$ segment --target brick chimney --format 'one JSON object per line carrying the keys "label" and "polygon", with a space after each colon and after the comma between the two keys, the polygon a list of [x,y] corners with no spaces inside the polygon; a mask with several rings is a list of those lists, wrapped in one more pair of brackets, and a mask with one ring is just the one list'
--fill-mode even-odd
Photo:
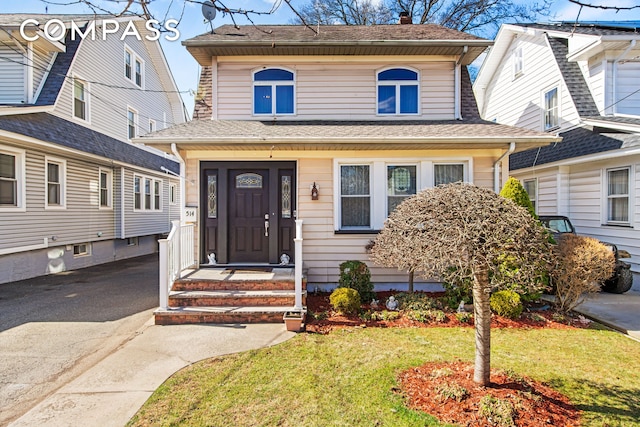
{"label": "brick chimney", "polygon": [[404,11],[402,12],[400,12],[399,24],[403,25],[408,24],[412,24],[412,19],[408,12]]}

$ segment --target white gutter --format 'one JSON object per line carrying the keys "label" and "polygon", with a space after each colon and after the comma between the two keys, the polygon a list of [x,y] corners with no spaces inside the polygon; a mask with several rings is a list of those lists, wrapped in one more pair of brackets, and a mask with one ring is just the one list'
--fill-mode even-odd
{"label": "white gutter", "polygon": [[612,90],[612,113],[615,115],[617,111],[617,93],[618,95],[617,85],[618,63],[634,48],[636,44],[636,40],[631,40],[629,46],[613,61],[612,82],[613,87]]}
{"label": "white gutter", "polygon": [[500,182],[499,178],[500,176],[500,163],[504,158],[513,153],[516,147],[516,142],[510,142],[509,149],[499,157],[496,161],[493,166],[494,174],[494,189],[495,193],[499,193],[500,189]]}

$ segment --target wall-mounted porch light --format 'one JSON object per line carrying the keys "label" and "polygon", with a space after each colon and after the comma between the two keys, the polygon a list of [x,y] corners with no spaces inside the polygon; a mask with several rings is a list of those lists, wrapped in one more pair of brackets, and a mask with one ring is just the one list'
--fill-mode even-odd
{"label": "wall-mounted porch light", "polygon": [[311,188],[311,199],[314,200],[318,200],[319,194],[319,188],[316,184],[315,182],[314,182]]}

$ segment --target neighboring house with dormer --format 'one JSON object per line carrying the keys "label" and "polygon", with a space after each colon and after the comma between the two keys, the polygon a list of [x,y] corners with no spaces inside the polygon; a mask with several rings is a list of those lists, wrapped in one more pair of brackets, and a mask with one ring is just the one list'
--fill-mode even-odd
{"label": "neighboring house with dormer", "polygon": [[632,254],[630,261],[635,272],[640,271],[640,192],[640,98],[640,35],[637,28],[627,23],[527,24],[502,26],[474,84],[481,115],[486,119],[561,136],[563,142],[510,155],[510,174],[523,182],[539,214],[544,215],[560,214],[570,217],[578,232],[612,243]]}
{"label": "neighboring house with dormer", "polygon": [[[406,285],[406,273],[374,266],[369,260],[365,247],[375,237],[390,212],[406,198],[423,189],[450,182],[463,181],[498,190],[508,174],[507,152],[535,147],[560,140],[553,135],[480,120],[466,67],[493,42],[438,25],[401,25],[351,26],[223,26],[183,43],[202,67],[200,90],[193,121],[140,137],[140,141],[168,152],[178,151],[188,183],[185,204],[198,210],[194,235],[196,260],[202,266],[214,258],[217,265],[270,265],[303,263],[309,285],[331,287],[338,282],[340,262],[359,259],[370,265],[373,283],[397,288]],[[302,259],[296,259],[294,246],[295,220],[301,221]]]}
{"label": "neighboring house with dormer", "polygon": [[[108,18],[120,24],[120,31],[110,34],[103,40],[99,32],[106,17],[83,15],[22,15],[0,15],[0,283],[68,270],[156,252],[158,236],[170,231],[171,221],[179,218],[179,167],[173,156],[131,142],[140,135],[184,122],[186,118],[182,102],[158,42],[122,34],[129,21],[145,36],[145,22],[137,18]],[[42,30],[44,24],[54,18],[65,24],[65,35],[58,41],[49,39]],[[95,39],[72,36],[72,23],[83,31],[93,24],[98,32]],[[39,25],[31,23],[19,30],[25,19],[37,20]]]}

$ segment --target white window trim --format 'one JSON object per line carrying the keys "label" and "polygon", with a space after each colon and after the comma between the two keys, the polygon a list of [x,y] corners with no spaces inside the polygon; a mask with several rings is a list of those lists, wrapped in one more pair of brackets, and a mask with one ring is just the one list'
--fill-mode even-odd
{"label": "white window trim", "polygon": [[26,212],[26,154],[25,150],[7,146],[0,145],[0,153],[15,156],[16,180],[16,206],[0,206],[0,212]]}
{"label": "white window trim", "polygon": [[513,62],[513,78],[514,80],[520,77],[524,74],[524,52],[522,46],[517,46],[513,51],[513,56],[512,54]]}
{"label": "white window trim", "polygon": [[[622,166],[606,168],[602,170],[602,225],[623,226],[632,226],[632,222],[634,217],[635,185],[635,175],[634,167],[627,165]],[[628,221],[619,221],[609,220],[609,202],[610,198],[608,192],[608,173],[612,171],[616,171],[618,170],[628,170],[628,192],[627,196],[628,200]]]}
{"label": "white window trim", "polygon": [[[131,190],[132,198],[132,206],[134,212],[151,212],[160,213],[164,211],[163,207],[164,197],[163,193],[164,185],[164,180],[136,173],[134,173],[133,177]],[[140,178],[140,182],[141,208],[135,208],[135,182],[136,178]],[[159,185],[159,208],[156,208],[155,203],[154,190],[156,181]],[[149,182],[150,188],[150,205],[146,206],[145,196],[146,198],[145,187],[147,182]]]}
{"label": "white window trim", "polygon": [[[376,116],[382,117],[411,116],[417,116],[421,115],[422,94],[421,89],[421,75],[420,70],[407,66],[399,66],[389,66],[375,71],[376,92],[375,95],[375,110]],[[403,83],[408,86],[407,82],[413,82],[409,80],[397,80],[399,81],[387,80],[383,81],[382,85],[385,86],[395,85],[396,89],[396,100],[395,113],[380,113],[378,108],[379,100],[378,98],[379,94],[379,87],[381,82],[378,79],[379,74],[390,69],[405,69],[417,73],[417,78],[414,83],[417,87],[417,113],[400,113],[400,87]]]}
{"label": "white window trim", "polygon": [[[90,93],[89,84],[87,80],[73,73],[71,94],[72,100],[72,110],[71,115],[73,120],[77,121],[82,123],[91,124],[90,105]],[[80,118],[75,115],[75,80],[81,81],[84,86],[85,100],[85,119]]]}
{"label": "white window trim", "polygon": [[127,104],[126,125],[126,133],[127,141],[129,141],[130,142],[132,138],[130,137],[129,130],[129,112],[133,112],[134,114],[134,134],[135,134],[133,138],[137,138],[140,135],[138,125],[139,127],[139,115],[138,110],[128,105]]}
{"label": "white window trim", "polygon": [[[66,160],[53,157],[45,156],[45,209],[50,210],[57,210],[66,209],[66,173],[67,165]],[[60,183],[59,181],[60,189],[60,205],[50,205],[48,199],[48,164],[55,164],[59,165]]]}
{"label": "white window trim", "polygon": [[534,205],[534,211],[537,215],[538,211],[538,194],[539,190],[538,188],[539,182],[537,177],[534,178],[529,178],[523,179],[522,178],[521,183],[525,189],[525,193],[526,192],[526,188],[525,183],[531,181],[535,182],[535,193],[533,197],[527,192],[528,198],[529,196],[530,201],[535,202]]}
{"label": "white window trim", "polygon": [[[146,66],[145,62],[140,55],[137,54],[130,46],[125,43],[124,45],[123,62],[123,76],[126,80],[130,82],[135,86],[141,89],[145,89],[145,70]],[[131,57],[131,78],[127,77],[125,72],[126,60],[126,55],[127,51]],[[141,65],[141,85],[136,84],[136,61],[139,61]]]}
{"label": "white window trim", "polygon": [[[561,98],[562,100],[560,84],[556,83],[548,87],[541,92],[541,110],[542,114],[541,121],[541,128],[543,132],[548,132],[556,130],[561,127],[561,119],[562,115],[561,108]],[[556,88],[557,100],[557,125],[552,127],[546,128],[545,115],[546,117],[546,94],[550,92]]]}
{"label": "white window trim", "polygon": [[[347,233],[351,231],[360,232],[369,230],[373,233],[381,229],[387,217],[387,166],[410,165],[416,165],[416,191],[419,192],[424,189],[433,187],[434,177],[434,165],[441,164],[464,164],[464,182],[473,183],[474,166],[472,157],[449,157],[443,158],[431,157],[429,159],[421,158],[376,159],[370,158],[342,158],[334,159],[333,170],[334,184],[334,231]],[[341,228],[341,193],[340,168],[344,165],[370,165],[370,173],[371,227],[357,227]]]}
{"label": "white window trim", "polygon": [[[99,168],[98,179],[98,208],[101,210],[113,210],[113,171],[109,169],[103,168]],[[102,190],[101,185],[101,176],[104,172],[107,176],[107,192],[108,202],[106,206],[102,206],[101,193]]]}
{"label": "white window trim", "polygon": [[157,128],[157,124],[156,120],[150,119],[149,120],[149,125],[148,132],[150,133],[158,130]]}
{"label": "white window trim", "polygon": [[[251,74],[252,84],[252,115],[256,117],[269,117],[284,116],[289,117],[297,115],[297,75],[296,71],[287,67],[275,66],[269,66],[269,67],[254,69]],[[293,86],[293,113],[276,113],[276,86],[280,85],[283,86],[287,82]],[[271,86],[272,90],[272,113],[255,113],[255,86]],[[271,81],[255,81],[255,74],[261,71],[269,70],[270,69],[275,69],[287,71],[293,73],[293,80],[289,81],[285,80]]]}

